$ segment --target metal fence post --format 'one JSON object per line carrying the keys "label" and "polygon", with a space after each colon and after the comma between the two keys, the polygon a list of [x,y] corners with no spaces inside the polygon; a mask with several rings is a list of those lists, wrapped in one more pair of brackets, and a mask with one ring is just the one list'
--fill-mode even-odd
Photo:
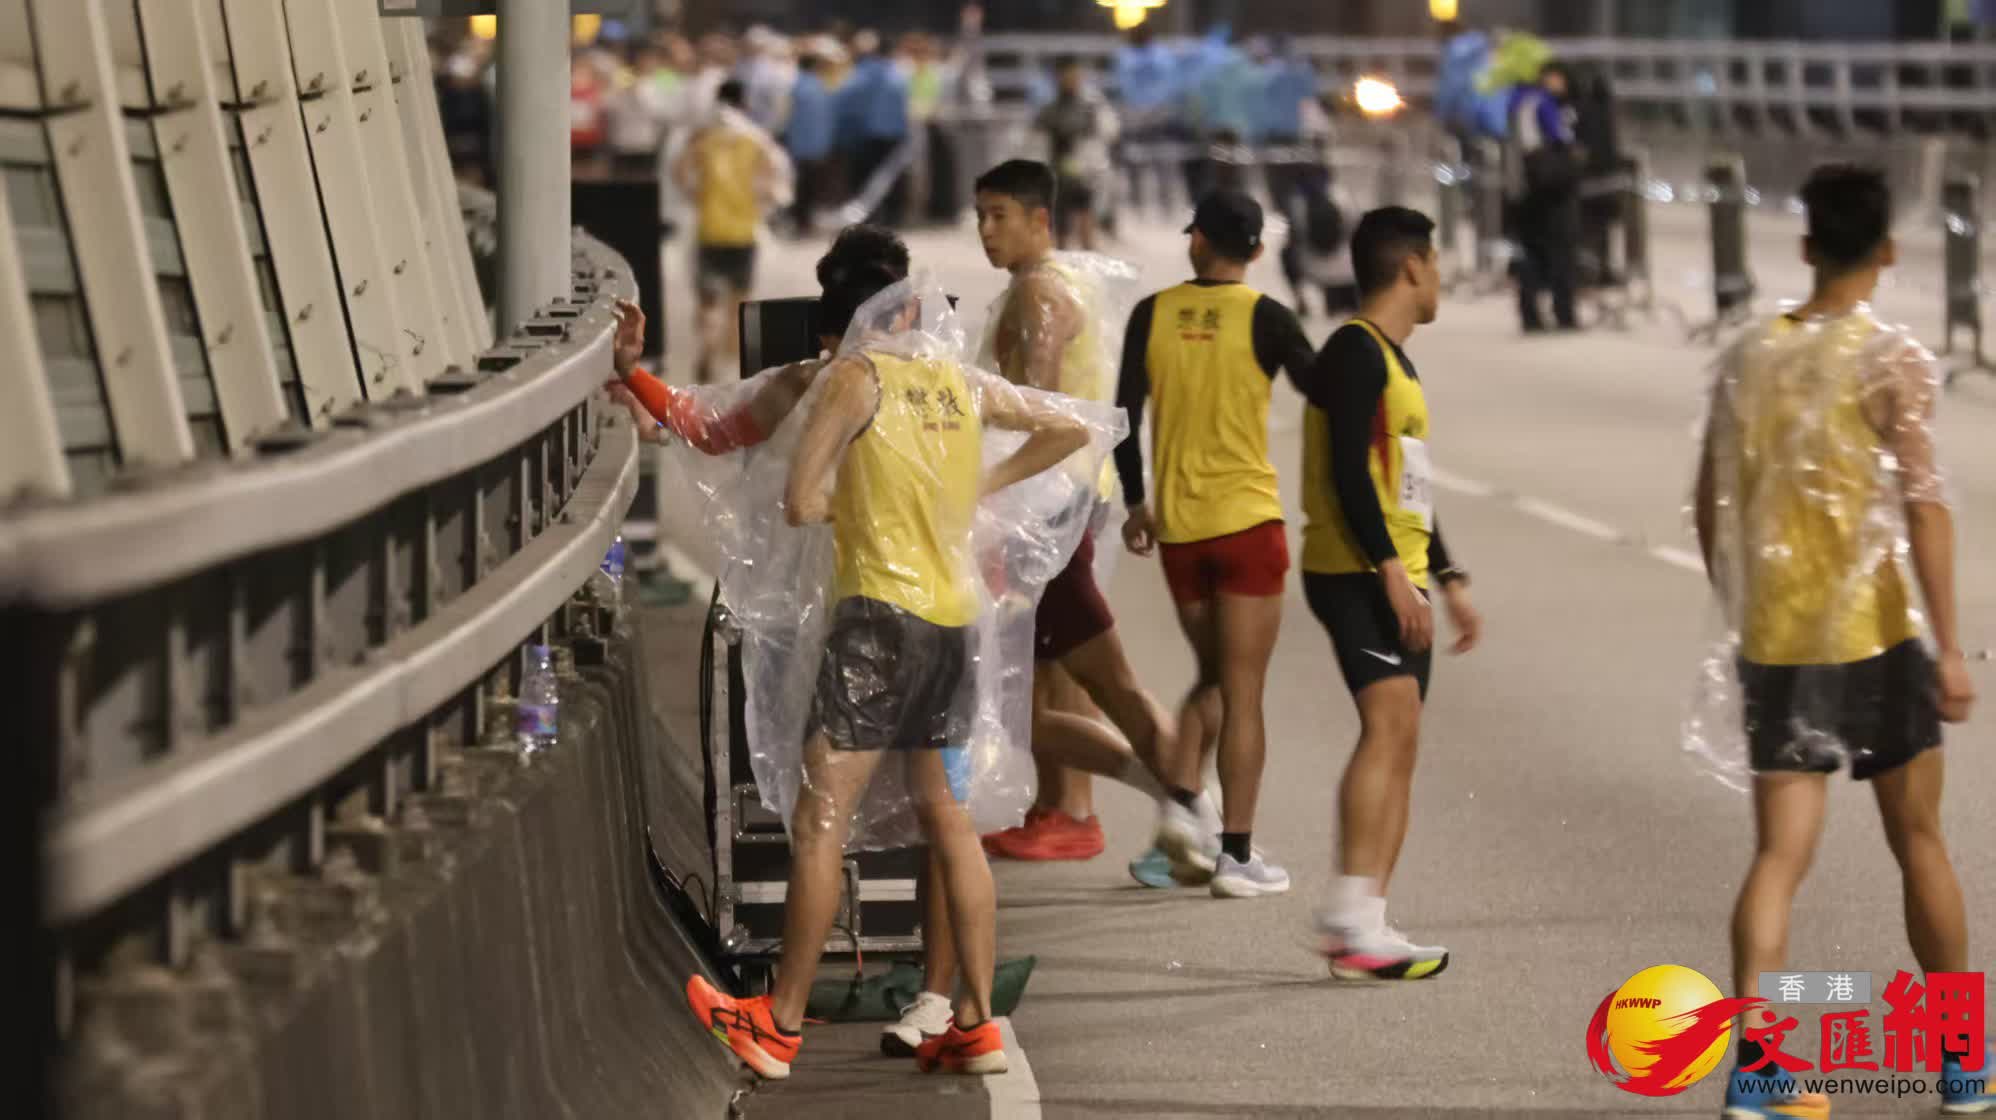
{"label": "metal fence post", "polygon": [[1626,284],[1633,290],[1640,284],[1637,306],[1647,308],[1654,302],[1654,289],[1649,252],[1647,187],[1650,175],[1649,157],[1646,150],[1638,150],[1626,161],[1629,183],[1623,194],[1623,268]]}
{"label": "metal fence post", "polygon": [[1484,139],[1477,142],[1475,149],[1477,156],[1472,173],[1472,187],[1474,194],[1474,222],[1477,240],[1475,270],[1481,276],[1501,273],[1506,266],[1508,254],[1505,248],[1504,152],[1501,145],[1493,140]]}
{"label": "metal fence post", "polygon": [[1451,282],[1457,277],[1462,255],[1462,232],[1466,170],[1463,163],[1463,149],[1459,140],[1449,139],[1443,143],[1442,158],[1433,164],[1438,196],[1438,241],[1445,282]]}
{"label": "metal fence post", "polygon": [[498,213],[500,266],[498,316],[500,335],[508,334],[536,310],[570,291],[570,228],[571,222],[569,130],[569,4],[564,0],[499,0],[498,105],[500,123]]}
{"label": "metal fence post", "polygon": [[1746,188],[1743,158],[1735,155],[1716,159],[1708,166],[1707,179],[1713,191],[1709,210],[1716,314],[1718,322],[1725,323],[1744,312],[1754,295],[1755,285],[1747,265],[1745,231]]}
{"label": "metal fence post", "polygon": [[1981,214],[1979,204],[1979,181],[1973,174],[1964,172],[1949,178],[1942,187],[1942,214],[1945,232],[1945,306],[1944,353],[1953,354],[1957,329],[1968,329],[1973,339],[1973,365],[1988,369],[1979,299],[1980,293]]}

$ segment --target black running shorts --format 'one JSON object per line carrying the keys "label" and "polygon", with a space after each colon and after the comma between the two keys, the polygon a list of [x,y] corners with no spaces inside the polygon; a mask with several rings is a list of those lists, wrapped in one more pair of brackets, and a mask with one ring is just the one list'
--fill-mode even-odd
{"label": "black running shorts", "polygon": [[1875,657],[1841,665],[1785,666],[1740,661],[1745,723],[1752,768],[1757,772],[1835,772],[1847,758],[1854,780],[1865,780],[1897,768],[1942,741],[1935,665],[1920,640],[1908,640]]}
{"label": "black running shorts", "polygon": [[756,246],[702,246],[698,247],[696,254],[696,288],[704,300],[717,301],[731,294],[745,296],[753,289],[757,255]]}
{"label": "black running shorts", "polygon": [[967,743],[974,709],[974,677],[971,671],[972,629],[939,627],[895,606],[854,596],[836,604],[816,684],[811,727],[824,731],[834,748],[856,750],[895,749],[938,749]]}
{"label": "black running shorts", "polygon": [[1327,628],[1343,677],[1354,696],[1368,686],[1391,677],[1413,676],[1424,700],[1427,693],[1433,647],[1417,654],[1406,649],[1400,638],[1398,622],[1378,573],[1321,574],[1305,571],[1302,577],[1306,599],[1313,614]]}

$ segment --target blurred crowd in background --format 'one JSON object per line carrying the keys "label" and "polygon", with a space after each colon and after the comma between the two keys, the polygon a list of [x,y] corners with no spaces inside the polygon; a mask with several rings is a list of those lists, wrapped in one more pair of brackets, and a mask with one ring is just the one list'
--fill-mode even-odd
{"label": "blurred crowd in background", "polygon": [[[571,82],[571,144],[578,178],[655,177],[668,197],[677,147],[715,117],[722,83],[736,80],[746,92],[745,116],[786,151],[795,170],[793,200],[768,223],[777,234],[809,235],[825,222],[875,221],[899,227],[955,222],[969,207],[967,181],[991,162],[1016,155],[1046,160],[1059,176],[1058,227],[1062,246],[1092,249],[1125,209],[1177,210],[1216,186],[1243,187],[1263,196],[1287,227],[1282,259],[1298,304],[1319,290],[1332,311],[1350,286],[1343,261],[1346,224],[1335,200],[1332,154],[1341,120],[1361,113],[1351,90],[1328,89],[1312,60],[1283,37],[1236,38],[1222,25],[1197,38],[1160,38],[1146,25],[1133,29],[1109,59],[1065,57],[1026,77],[1023,95],[998,106],[985,67],[981,8],[968,4],[952,37],[838,26],[795,36],[756,26],[739,35],[629,34],[613,20],[578,21]],[[1433,117],[1474,165],[1480,140],[1501,142],[1505,164],[1482,169],[1505,177],[1507,225],[1524,288],[1551,293],[1559,325],[1566,325],[1580,268],[1574,247],[1601,240],[1618,204],[1597,194],[1596,214],[1583,205],[1587,185],[1623,168],[1606,77],[1567,69],[1536,35],[1439,26],[1442,50]],[[474,22],[436,24],[431,39],[445,126],[460,175],[492,182],[493,44]]]}

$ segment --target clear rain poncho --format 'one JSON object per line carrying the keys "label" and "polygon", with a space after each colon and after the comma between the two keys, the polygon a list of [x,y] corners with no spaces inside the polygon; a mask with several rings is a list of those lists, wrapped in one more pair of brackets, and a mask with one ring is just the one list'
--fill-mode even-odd
{"label": "clear rain poncho", "polygon": [[1741,790],[1757,769],[1832,769],[1845,762],[1862,771],[1878,743],[1931,733],[1932,707],[1917,700],[1932,684],[1931,660],[1920,648],[1926,629],[1911,559],[1906,509],[1908,502],[1946,503],[1933,445],[1932,412],[1940,383],[1935,358],[1903,329],[1882,324],[1863,306],[1841,317],[1801,320],[1785,314],[1749,331],[1720,358],[1708,407],[1706,457],[1710,563],[1721,632],[1706,650],[1682,740],[1704,771]]}
{"label": "clear rain poncho", "polygon": [[[966,802],[980,833],[1016,825],[1032,802],[1035,778],[1029,751],[1034,612],[1042,588],[1071,558],[1094,495],[1090,484],[1127,428],[1119,409],[1015,386],[966,364],[963,331],[942,290],[921,274],[878,294],[860,309],[832,363],[770,370],[736,386],[700,389],[715,416],[736,412],[761,393],[781,397],[809,379],[800,401],[762,443],[738,455],[707,457],[685,448],[673,456],[705,498],[705,524],[724,560],[719,593],[742,631],[748,743],[763,803],[790,824],[806,774],[804,741],[822,723],[874,745],[905,746],[941,738],[951,794]],[[856,359],[878,388],[878,408],[839,454],[830,501],[831,523],[791,526],[784,510],[792,464],[840,363]],[[860,850],[906,846],[922,840],[906,763],[913,750],[887,749],[852,817],[847,847]],[[985,474],[1027,442],[1024,428],[1048,422],[1085,432],[1088,444],[1059,465],[978,500]]]}
{"label": "clear rain poncho", "polygon": [[[1041,265],[1013,279],[987,310],[976,359],[978,367],[1000,373],[1016,384],[1028,384],[1035,339],[1070,337],[1059,353],[1059,392],[1085,400],[1112,406],[1117,393],[1122,342],[1130,315],[1141,294],[1140,275],[1133,265],[1097,253],[1057,251]],[[1112,465],[1104,462],[1096,488],[1100,499],[1091,512],[1091,532],[1100,540],[1117,541],[1125,515]],[[1120,548],[1098,546],[1094,551],[1094,573],[1098,587],[1109,587]]]}

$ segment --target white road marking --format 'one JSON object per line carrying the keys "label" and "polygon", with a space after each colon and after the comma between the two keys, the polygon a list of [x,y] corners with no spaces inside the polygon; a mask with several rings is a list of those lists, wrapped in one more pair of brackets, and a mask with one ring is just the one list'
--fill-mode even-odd
{"label": "white road marking", "polygon": [[1647,550],[1652,557],[1673,566],[1702,575],[1705,573],[1705,566],[1701,556],[1691,551],[1673,546],[1653,546]]}
{"label": "white road marking", "polygon": [[[1517,496],[1510,503],[1519,511],[1551,524],[1609,543],[1628,543],[1635,538],[1611,525],[1569,510],[1561,506],[1528,496]],[[1437,486],[1469,497],[1488,498],[1502,495],[1500,488],[1488,483],[1435,469],[1430,477]],[[1705,569],[1702,557],[1695,552],[1671,545],[1653,545],[1642,549],[1648,556],[1670,566],[1702,575]]]}
{"label": "white road marking", "polygon": [[1437,486],[1455,493],[1478,498],[1489,498],[1498,492],[1495,487],[1483,482],[1458,476],[1440,468],[1432,468],[1430,478]]}
{"label": "white road marking", "polygon": [[1030,1063],[1008,1017],[999,1017],[997,1021],[1003,1038],[1008,1058],[1007,1073],[987,1076],[984,1081],[991,1105],[990,1115],[995,1120],[1037,1120],[1041,1117],[1040,1094]]}
{"label": "white road marking", "polygon": [[1520,497],[1514,503],[1516,508],[1529,515],[1584,535],[1608,542],[1616,542],[1624,539],[1624,533],[1611,526],[1553,504],[1528,497]]}

